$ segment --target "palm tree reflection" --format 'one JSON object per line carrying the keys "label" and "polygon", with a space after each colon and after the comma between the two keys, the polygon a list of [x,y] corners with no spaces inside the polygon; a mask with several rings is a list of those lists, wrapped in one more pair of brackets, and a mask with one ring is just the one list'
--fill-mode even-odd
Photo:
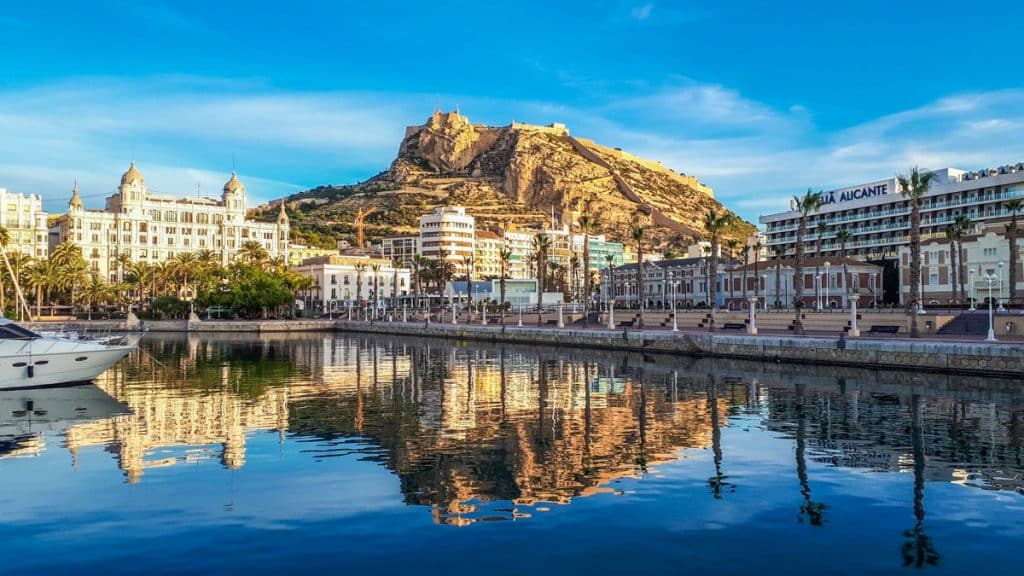
{"label": "palm tree reflection", "polygon": [[811,499],[811,490],[809,484],[805,453],[806,449],[806,420],[804,388],[803,384],[797,384],[796,389],[796,409],[797,417],[796,440],[796,457],[798,478],[801,487],[800,491],[804,501],[800,507],[798,520],[801,524],[806,521],[812,526],[823,526],[825,522],[824,513],[828,506],[823,503],[815,502]]}
{"label": "palm tree reflection", "polygon": [[723,452],[721,446],[721,437],[716,376],[709,374],[708,379],[708,385],[706,391],[712,426],[712,445],[714,458],[715,474],[707,482],[712,494],[715,499],[721,499],[724,491],[735,492],[735,485],[726,481],[728,477],[722,473]]}
{"label": "palm tree reflection", "polygon": [[934,541],[924,532],[924,491],[926,459],[924,450],[922,398],[916,394],[912,398],[912,419],[911,424],[913,457],[914,461],[914,512],[916,520],[915,526],[903,532],[905,540],[902,547],[903,565],[921,568],[927,565],[936,566],[939,561],[939,555],[934,546]]}

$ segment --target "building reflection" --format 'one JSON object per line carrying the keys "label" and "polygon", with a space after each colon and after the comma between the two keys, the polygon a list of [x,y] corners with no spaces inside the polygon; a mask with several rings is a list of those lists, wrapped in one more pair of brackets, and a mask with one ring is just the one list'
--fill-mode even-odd
{"label": "building reflection", "polygon": [[[914,564],[938,557],[927,535],[923,499],[926,482],[955,482],[978,488],[1022,491],[1022,444],[1024,405],[1020,391],[1003,381],[913,375],[839,369],[824,371],[732,361],[697,360],[645,362],[643,358],[609,353],[452,344],[434,340],[310,336],[211,338],[194,336],[149,337],[139,353],[97,381],[98,389],[128,408],[100,418],[69,423],[65,445],[74,453],[86,446],[99,446],[113,453],[128,482],[139,482],[148,469],[211,459],[232,470],[245,466],[248,439],[256,432],[275,431],[282,441],[304,440],[303,456],[324,459],[354,455],[378,463],[397,475],[405,502],[430,507],[436,522],[463,526],[477,521],[518,519],[536,513],[539,503],[568,503],[575,498],[616,491],[620,479],[641,477],[662,464],[708,449],[710,458],[707,486],[712,498],[721,499],[739,489],[728,474],[730,460],[721,433],[739,415],[794,439],[801,503],[798,518],[811,527],[828,523],[828,504],[817,495],[811,463],[912,474],[916,524],[908,533],[904,553]],[[26,444],[9,451],[43,449]]]}

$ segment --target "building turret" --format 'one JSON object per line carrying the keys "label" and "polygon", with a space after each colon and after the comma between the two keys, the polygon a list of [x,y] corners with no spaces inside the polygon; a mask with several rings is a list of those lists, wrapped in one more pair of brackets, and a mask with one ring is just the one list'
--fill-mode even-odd
{"label": "building turret", "polygon": [[138,170],[133,161],[129,168],[122,176],[119,189],[122,205],[142,203],[145,199],[146,191],[144,179],[142,175]]}
{"label": "building turret", "polygon": [[280,206],[279,214],[277,220],[278,225],[286,227],[290,225],[289,219],[285,207],[285,201],[282,199]]}
{"label": "building turret", "polygon": [[84,210],[84,205],[81,199],[80,194],[79,188],[76,180],[73,187],[72,192],[72,196],[69,202],[68,206],[69,212],[76,211],[80,211]]}
{"label": "building turret", "polygon": [[224,184],[222,196],[225,208],[230,212],[240,213],[244,214],[247,208],[246,189],[244,185],[237,177],[236,173],[233,171],[230,179]]}

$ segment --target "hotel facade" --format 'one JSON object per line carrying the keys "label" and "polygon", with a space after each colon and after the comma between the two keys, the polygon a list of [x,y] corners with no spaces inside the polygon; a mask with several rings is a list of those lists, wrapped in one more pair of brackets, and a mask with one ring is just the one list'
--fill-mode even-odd
{"label": "hotel facade", "polygon": [[[809,256],[837,257],[844,248],[836,240],[836,233],[845,228],[852,236],[845,246],[847,256],[885,266],[883,289],[885,302],[896,303],[900,301],[901,279],[905,274],[899,253],[910,241],[910,201],[902,196],[895,176],[889,179],[823,192],[824,206],[808,217],[805,250]],[[946,227],[962,214],[976,225],[986,225],[993,222],[1006,220],[1011,216],[1003,204],[1008,200],[1024,198],[1024,162],[971,172],[948,167],[933,171],[935,179],[923,203],[921,226],[922,243],[943,238]],[[796,235],[800,214],[791,203],[789,211],[760,216],[769,256],[778,248],[789,259],[795,254]],[[825,223],[825,230],[820,239],[817,229],[820,222]],[[931,273],[927,271],[922,276],[927,280]]]}
{"label": "hotel facade", "polygon": [[142,175],[133,162],[121,179],[118,192],[107,198],[104,210],[85,210],[77,185],[73,189],[67,213],[57,221],[52,239],[58,242],[71,241],[79,247],[90,268],[102,278],[111,282],[121,282],[123,271],[117,259],[122,254],[133,262],[157,263],[166,261],[182,253],[209,250],[219,255],[222,265],[229,264],[247,241],[257,241],[265,248],[271,258],[288,257],[289,221],[283,206],[276,222],[257,222],[246,218],[247,204],[246,188],[234,173],[224,186],[221,199],[199,198],[181,198],[149,194]]}
{"label": "hotel facade", "polygon": [[6,249],[9,254],[20,254],[40,259],[48,257],[48,237],[47,214],[42,208],[42,201],[40,195],[19,194],[0,188],[0,227],[6,229],[9,239]]}

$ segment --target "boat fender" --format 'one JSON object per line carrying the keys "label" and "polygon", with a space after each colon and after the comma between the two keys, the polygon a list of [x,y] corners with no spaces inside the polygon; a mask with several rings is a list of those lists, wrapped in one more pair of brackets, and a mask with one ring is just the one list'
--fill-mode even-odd
{"label": "boat fender", "polygon": [[32,365],[28,365],[27,368],[27,372],[28,378],[33,378],[34,376],[34,366]]}

